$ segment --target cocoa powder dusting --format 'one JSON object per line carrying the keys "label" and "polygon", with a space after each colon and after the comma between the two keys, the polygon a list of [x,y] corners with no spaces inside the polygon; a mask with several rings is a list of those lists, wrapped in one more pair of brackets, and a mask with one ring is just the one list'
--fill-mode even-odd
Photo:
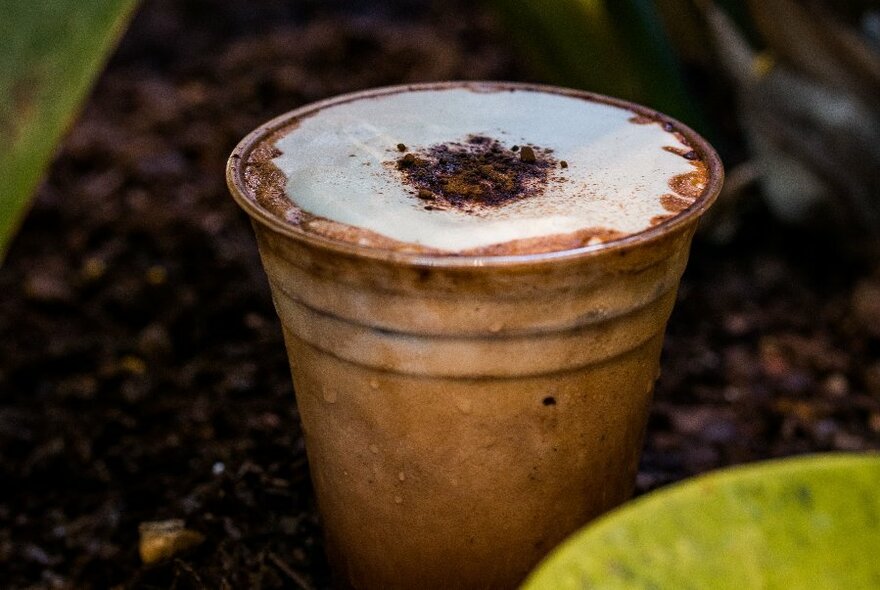
{"label": "cocoa powder dusting", "polygon": [[686,154],[691,153],[689,149],[679,147],[671,146],[663,146],[663,150],[686,158],[687,159],[696,159],[694,158],[688,158]]}
{"label": "cocoa powder dusting", "polygon": [[257,197],[257,201],[263,206],[270,210],[279,212],[283,215],[288,211],[290,202],[285,193],[286,178],[283,172],[274,165],[271,160],[282,153],[269,142],[263,142],[254,149],[249,160],[244,163],[244,175],[245,183],[249,191]]}
{"label": "cocoa powder dusting", "polygon": [[675,214],[667,214],[665,215],[658,215],[651,218],[650,222],[650,226],[653,227],[662,223],[676,216]]}
{"label": "cocoa powder dusting", "polygon": [[692,199],[697,199],[702,195],[706,187],[709,175],[706,166],[702,161],[696,160],[689,160],[696,168],[691,172],[677,175],[670,179],[668,184],[674,193],[681,196]]}
{"label": "cocoa powder dusting", "polygon": [[244,163],[244,178],[247,189],[259,205],[285,221],[313,233],[341,241],[355,242],[368,247],[391,249],[403,252],[440,254],[441,251],[414,244],[409,244],[392,239],[363,228],[354,228],[341,223],[313,215],[299,208],[286,194],[287,179],[283,172],[271,161],[282,153],[274,145],[280,137],[289,132],[288,128],[271,136],[256,146]]}
{"label": "cocoa powder dusting", "polygon": [[636,115],[629,118],[628,121],[634,124],[644,125],[657,123],[656,119],[643,115]]}
{"label": "cocoa powder dusting", "polygon": [[701,158],[699,153],[691,148],[688,139],[670,122],[651,118],[644,115],[637,115],[627,120],[635,124],[644,124],[659,123],[665,132],[672,133],[683,146],[663,146],[663,150],[677,155],[689,161],[694,167],[693,171],[677,175],[668,180],[668,185],[673,192],[661,195],[660,200],[661,206],[672,215],[659,215],[652,218],[649,223],[653,227],[688,209],[696,200],[702,196],[708,183],[709,177],[708,168]]}
{"label": "cocoa powder dusting", "polygon": [[452,208],[471,213],[487,208],[493,208],[541,194],[548,185],[551,171],[560,166],[552,154],[552,150],[531,146],[507,148],[495,139],[480,135],[470,135],[462,141],[434,145],[422,150],[415,150],[389,163],[402,173],[404,183],[412,188],[415,195],[422,200],[431,200],[430,210]]}
{"label": "cocoa powder dusting", "polygon": [[690,207],[693,202],[693,200],[677,195],[668,193],[661,196],[661,204],[665,210],[671,213],[678,213],[683,211]]}
{"label": "cocoa powder dusting", "polygon": [[675,176],[670,179],[668,185],[675,195],[665,194],[661,196],[661,203],[666,210],[675,213],[681,212],[690,206],[694,200],[702,196],[709,179],[708,167],[700,158],[699,154],[688,147],[663,146],[664,150],[682,157],[690,162],[695,167],[693,171]]}
{"label": "cocoa powder dusting", "polygon": [[[498,140],[480,135],[470,135],[461,141],[435,145],[423,150],[407,151],[408,147],[402,143],[394,146],[402,156],[384,165],[399,171],[424,209],[429,211],[455,209],[474,214],[542,194],[551,182],[565,182],[566,178],[556,175],[569,166],[567,161],[556,160],[552,150],[535,146],[503,146]],[[309,214],[295,205],[285,194],[286,177],[271,161],[280,154],[274,143],[289,128],[258,144],[243,165],[246,188],[262,206],[291,223],[311,232],[342,241],[356,242],[362,246],[390,249],[405,252],[438,253],[442,251],[416,244],[403,243],[363,228],[357,228]],[[572,249],[623,238],[626,234],[609,228],[593,227],[572,232],[518,240],[457,252],[461,255],[502,255],[545,252]],[[663,148],[688,160],[694,168],[693,172],[677,175],[668,181],[672,192],[660,196],[661,205],[669,214],[657,215],[650,220],[650,226],[659,225],[689,208],[703,193],[708,182],[708,168],[696,152],[688,148],[667,146]],[[659,123],[668,131],[676,132],[670,124],[644,117],[634,117],[631,122],[640,124]]]}
{"label": "cocoa powder dusting", "polygon": [[622,238],[628,234],[613,229],[601,227],[590,227],[573,232],[556,234],[531,238],[524,238],[493,245],[462,251],[462,255],[504,255],[531,254],[576,249]]}

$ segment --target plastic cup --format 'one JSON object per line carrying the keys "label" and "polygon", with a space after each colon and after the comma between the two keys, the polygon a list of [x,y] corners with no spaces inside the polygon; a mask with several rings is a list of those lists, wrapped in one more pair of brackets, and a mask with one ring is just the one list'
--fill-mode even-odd
{"label": "plastic cup", "polygon": [[[717,195],[724,177],[721,163],[709,144],[681,123],[672,122],[707,166],[710,178],[705,192],[688,210],[645,231],[604,244],[559,252],[505,256],[433,255],[369,248],[308,233],[260,206],[249,192],[243,174],[253,148],[306,112],[388,90],[384,89],[336,98],[291,112],[257,129],[237,146],[226,172],[233,197],[252,219],[259,249],[283,330],[330,562],[341,584],[356,588],[512,588],[562,539],[591,519],[628,499],[632,492],[664,334],[698,221]],[[655,117],[655,112],[626,102],[558,88],[539,89],[597,100]]]}

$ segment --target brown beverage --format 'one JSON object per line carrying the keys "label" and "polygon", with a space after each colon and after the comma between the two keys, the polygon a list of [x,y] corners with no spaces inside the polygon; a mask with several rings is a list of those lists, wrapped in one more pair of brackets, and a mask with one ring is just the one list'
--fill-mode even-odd
{"label": "brown beverage", "polygon": [[251,216],[285,336],[313,479],[332,563],[343,583],[355,588],[511,588],[564,536],[631,495],[664,331],[697,222],[721,188],[723,169],[713,149],[690,129],[648,109],[609,98],[560,88],[503,83],[446,83],[387,88],[338,97],[299,109],[268,123],[244,139],[230,158],[227,177],[233,196]]}

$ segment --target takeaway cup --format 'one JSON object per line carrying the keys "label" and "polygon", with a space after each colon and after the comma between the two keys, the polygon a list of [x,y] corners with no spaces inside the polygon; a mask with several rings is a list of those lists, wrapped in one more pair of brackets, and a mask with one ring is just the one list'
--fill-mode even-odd
{"label": "takeaway cup", "polygon": [[245,173],[256,148],[303,114],[390,90],[382,89],[344,96],[294,111],[260,127],[241,142],[228,161],[227,177],[233,197],[252,219],[259,249],[283,331],[329,558],[340,584],[356,588],[513,588],[548,551],[579,526],[629,498],[632,492],[664,334],[697,223],[721,189],[722,166],[711,146],[687,127],[642,107],[561,88],[512,86],[602,101],[659,120],[676,130],[705,165],[709,179],[701,196],[686,210],[647,230],[602,244],[561,251],[503,256],[435,254],[367,247],[303,230],[254,200]]}

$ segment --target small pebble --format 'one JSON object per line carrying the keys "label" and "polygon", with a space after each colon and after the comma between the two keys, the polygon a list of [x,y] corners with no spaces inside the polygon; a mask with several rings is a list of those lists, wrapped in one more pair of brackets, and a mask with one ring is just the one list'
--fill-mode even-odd
{"label": "small pebble", "polygon": [[847,377],[840,373],[835,373],[824,379],[823,388],[828,395],[832,397],[839,398],[845,397],[849,392],[849,383]]}
{"label": "small pebble", "polygon": [[732,313],[723,318],[723,325],[726,332],[732,335],[739,336],[745,335],[751,330],[752,326],[750,320],[745,314],[739,313]]}
{"label": "small pebble", "polygon": [[149,268],[146,273],[146,280],[151,285],[157,286],[163,284],[167,279],[167,271],[162,265],[154,265]]}
{"label": "small pebble", "polygon": [[166,355],[171,353],[173,349],[173,344],[170,336],[166,328],[161,323],[154,323],[145,327],[139,334],[137,340],[137,347],[139,352],[148,357],[157,357]]}
{"label": "small pebble", "polygon": [[186,550],[201,544],[205,538],[202,534],[184,527],[184,521],[177,519],[172,520],[144,522],[140,524],[138,529],[140,534],[139,553],[144,564],[151,564],[168,559]]}
{"label": "small pebble", "polygon": [[84,262],[81,273],[86,280],[95,280],[103,276],[106,271],[106,264],[101,258],[91,257]]}
{"label": "small pebble", "polygon": [[147,367],[145,361],[133,355],[126,355],[119,360],[119,367],[126,372],[135,375],[142,375],[146,373]]}

